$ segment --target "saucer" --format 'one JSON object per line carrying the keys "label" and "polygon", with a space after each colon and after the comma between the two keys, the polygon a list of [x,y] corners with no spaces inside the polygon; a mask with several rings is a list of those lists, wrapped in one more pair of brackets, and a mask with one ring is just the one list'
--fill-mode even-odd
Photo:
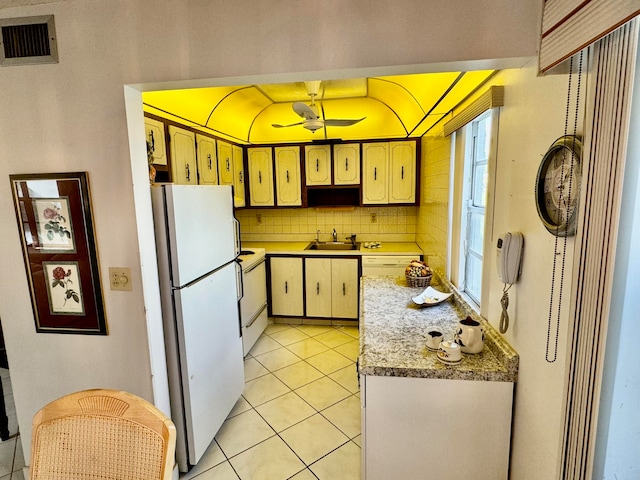
{"label": "saucer", "polygon": [[426,345],[426,347],[429,351],[433,352],[437,352],[439,349],[440,348],[435,348],[431,347],[428,345]]}
{"label": "saucer", "polygon": [[456,365],[460,364],[463,360],[463,358],[461,358],[457,361],[450,361],[442,359],[440,356],[437,356],[437,359],[441,362],[447,365]]}

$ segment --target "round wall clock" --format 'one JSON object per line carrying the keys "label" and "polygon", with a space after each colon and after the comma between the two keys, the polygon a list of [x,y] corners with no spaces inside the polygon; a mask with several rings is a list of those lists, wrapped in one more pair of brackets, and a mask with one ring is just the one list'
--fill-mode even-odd
{"label": "round wall clock", "polygon": [[548,231],[557,236],[571,236],[576,233],[577,211],[580,196],[582,143],[577,136],[567,135],[556,140],[544,156],[539,168],[536,180],[535,195],[536,205],[539,217]]}

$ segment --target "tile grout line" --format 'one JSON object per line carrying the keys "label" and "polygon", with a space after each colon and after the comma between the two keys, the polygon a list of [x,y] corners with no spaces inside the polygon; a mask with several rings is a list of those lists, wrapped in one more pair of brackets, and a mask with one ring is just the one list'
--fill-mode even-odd
{"label": "tile grout line", "polygon": [[[359,391],[354,393],[329,376],[345,368],[355,366],[356,362],[336,349],[358,339],[344,332],[341,327],[332,326],[326,331],[311,335],[303,332],[308,338],[292,342],[286,345],[280,342],[265,331],[264,336],[269,338],[281,346],[274,349],[263,352],[257,355],[249,352],[244,360],[250,358],[256,361],[267,373],[255,377],[245,383],[252,381],[270,374],[288,388],[287,392],[254,406],[243,394],[241,396],[250,408],[233,416],[235,417],[252,410],[269,426],[275,434],[231,456],[227,455],[218,441],[214,439],[224,457],[238,478],[241,478],[231,462],[232,459],[264,442],[277,436],[300,461],[306,467],[293,474],[291,478],[306,470],[310,472],[317,479],[319,477],[309,468],[316,463],[349,443],[353,443],[356,447],[361,448],[354,440],[359,434],[352,437],[333,422],[322,413],[328,409],[352,397],[357,397]],[[280,434],[316,415],[318,414],[339,432],[345,436],[347,440],[308,464],[300,457],[293,447],[288,444]],[[313,410],[313,414],[291,425],[279,432],[270,423],[257,409],[259,407],[290,393],[295,394],[297,398],[301,400]],[[326,377],[350,394],[348,396],[330,404],[319,410],[303,398],[296,390]],[[293,389],[274,373],[301,362],[323,375],[309,382],[303,384]],[[330,351],[337,353],[351,363],[332,372],[324,373],[306,360]],[[283,349],[292,354],[300,360],[276,369],[269,368],[256,357],[258,356]],[[325,351],[303,358],[289,349],[290,346],[310,339],[314,339],[327,348]],[[345,342],[334,347],[328,345],[321,341],[313,338],[337,330],[350,339]],[[298,326],[289,325],[272,333],[276,333],[291,329],[298,330]],[[210,467],[214,468],[222,463]],[[194,477],[200,476],[203,472]]]}

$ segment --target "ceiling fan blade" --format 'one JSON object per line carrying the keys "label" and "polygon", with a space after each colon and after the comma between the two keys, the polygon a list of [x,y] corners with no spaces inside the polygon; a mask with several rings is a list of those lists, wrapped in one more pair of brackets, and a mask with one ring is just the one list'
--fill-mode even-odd
{"label": "ceiling fan blade", "polygon": [[328,119],[324,121],[325,125],[328,126],[350,126],[355,124],[365,119],[367,117],[364,117],[360,119]]}
{"label": "ceiling fan blade", "polygon": [[314,120],[318,118],[317,114],[314,111],[311,107],[306,104],[302,102],[294,102],[293,105],[293,109],[298,115],[302,117],[306,120]]}
{"label": "ceiling fan blade", "polygon": [[302,125],[305,123],[303,122],[299,122],[297,123],[286,125],[276,124],[272,124],[273,127],[278,128],[284,128],[293,126]]}

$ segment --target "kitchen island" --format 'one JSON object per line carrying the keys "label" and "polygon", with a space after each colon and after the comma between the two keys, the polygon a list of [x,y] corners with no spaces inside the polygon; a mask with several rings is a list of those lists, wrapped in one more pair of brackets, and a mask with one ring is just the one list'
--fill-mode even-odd
{"label": "kitchen island", "polygon": [[[491,326],[466,305],[462,298],[447,282],[438,282],[435,274],[433,288],[442,291],[454,291],[450,299],[439,305],[421,308],[410,300],[425,289],[407,287],[404,277],[374,276],[361,278],[360,337],[359,367],[362,411],[362,478],[368,480],[396,478],[411,479],[437,478],[441,480],[467,478],[495,480],[508,478],[512,403],[514,383],[517,379],[518,355]],[[485,329],[485,346],[481,354],[465,355],[459,365],[443,365],[426,346],[426,332],[435,325],[443,331],[445,340],[452,340],[458,321],[468,316],[481,321]]]}

